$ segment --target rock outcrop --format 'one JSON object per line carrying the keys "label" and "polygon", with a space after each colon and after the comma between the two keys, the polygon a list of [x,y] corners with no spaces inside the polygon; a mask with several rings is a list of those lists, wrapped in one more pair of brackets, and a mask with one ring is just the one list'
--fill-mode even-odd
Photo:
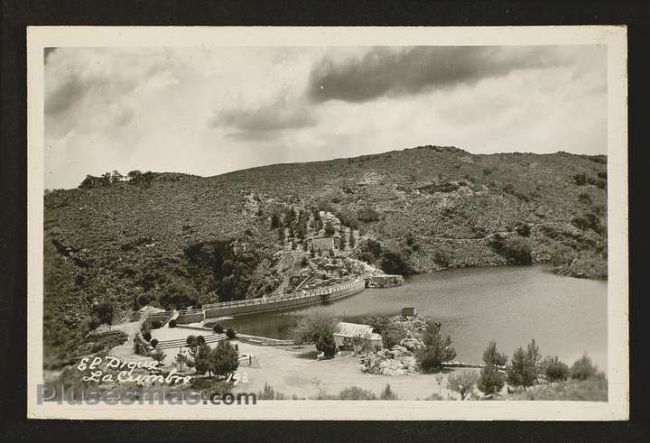
{"label": "rock outcrop", "polygon": [[400,286],[404,284],[404,280],[403,276],[399,275],[391,275],[386,274],[382,275],[374,275],[367,278],[368,285],[366,286],[369,288],[388,288],[393,287]]}

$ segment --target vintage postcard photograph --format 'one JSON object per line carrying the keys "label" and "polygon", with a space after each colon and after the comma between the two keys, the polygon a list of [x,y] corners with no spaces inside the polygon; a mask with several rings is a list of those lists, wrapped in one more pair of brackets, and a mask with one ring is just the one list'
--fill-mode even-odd
{"label": "vintage postcard photograph", "polygon": [[28,409],[29,418],[252,420],[626,420],[628,416],[627,95],[625,27],[589,26],[581,27],[400,28],[176,27],[28,27],[29,234]]}

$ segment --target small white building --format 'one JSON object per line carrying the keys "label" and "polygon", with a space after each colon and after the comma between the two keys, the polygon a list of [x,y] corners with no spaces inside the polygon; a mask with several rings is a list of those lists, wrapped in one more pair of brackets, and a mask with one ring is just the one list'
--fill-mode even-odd
{"label": "small white building", "polygon": [[382,348],[382,339],[381,335],[373,332],[373,327],[369,325],[359,324],[344,322],[339,322],[336,327],[336,331],[333,335],[337,348],[344,349],[352,349],[358,352],[362,350],[377,350]]}

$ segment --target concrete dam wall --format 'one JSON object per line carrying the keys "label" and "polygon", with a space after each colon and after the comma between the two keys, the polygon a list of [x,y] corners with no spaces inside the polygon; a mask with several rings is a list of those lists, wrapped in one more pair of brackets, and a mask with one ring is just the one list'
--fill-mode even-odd
{"label": "concrete dam wall", "polygon": [[229,316],[239,316],[256,314],[260,313],[284,310],[332,301],[350,296],[360,292],[365,289],[366,284],[364,279],[358,279],[349,282],[324,288],[303,291],[284,297],[261,299],[253,299],[211,304],[203,306],[204,315],[205,319]]}

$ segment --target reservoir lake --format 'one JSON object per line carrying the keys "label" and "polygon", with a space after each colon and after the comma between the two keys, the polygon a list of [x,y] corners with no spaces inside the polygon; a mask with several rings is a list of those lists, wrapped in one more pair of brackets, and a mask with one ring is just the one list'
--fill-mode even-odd
{"label": "reservoir lake", "polygon": [[360,293],[326,305],[312,306],[298,310],[247,316],[224,321],[223,325],[248,334],[278,338],[288,338],[289,331],[299,319],[318,309],[333,313],[340,321],[361,322],[368,315],[399,315],[402,307],[415,307],[418,315],[442,322],[442,334],[451,336],[458,360],[468,363],[480,363],[483,352],[490,340],[495,340],[499,350],[511,357],[517,347],[524,346],[534,337],[543,355],[556,355],[569,366],[586,351],[601,371],[607,372],[607,282],[559,276],[549,272],[550,268],[540,265],[527,267],[502,267],[453,269],[408,277],[403,286],[383,289],[367,289]]}

